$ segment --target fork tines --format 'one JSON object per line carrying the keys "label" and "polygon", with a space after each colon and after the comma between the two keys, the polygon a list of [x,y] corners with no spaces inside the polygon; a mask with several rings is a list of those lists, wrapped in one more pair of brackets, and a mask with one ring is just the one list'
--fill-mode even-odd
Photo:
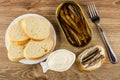
{"label": "fork tines", "polygon": [[98,17],[99,16],[96,8],[94,2],[89,3],[87,4],[88,10],[90,14],[91,19],[92,18],[95,17]]}

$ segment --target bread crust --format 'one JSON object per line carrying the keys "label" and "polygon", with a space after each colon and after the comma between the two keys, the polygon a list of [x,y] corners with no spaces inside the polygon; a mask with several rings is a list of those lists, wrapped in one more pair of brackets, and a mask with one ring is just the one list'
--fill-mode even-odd
{"label": "bread crust", "polygon": [[26,39],[28,40],[20,41],[11,41],[9,42],[14,43],[18,45],[22,45],[20,46],[27,44],[25,43],[29,42],[30,39]]}

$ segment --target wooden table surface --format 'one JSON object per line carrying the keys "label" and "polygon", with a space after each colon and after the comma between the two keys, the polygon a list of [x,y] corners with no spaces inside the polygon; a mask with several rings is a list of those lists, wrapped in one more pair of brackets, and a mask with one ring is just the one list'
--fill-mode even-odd
{"label": "wooden table surface", "polygon": [[[48,72],[44,74],[42,71],[41,67],[39,64],[33,65],[27,65],[19,63],[15,63],[8,60],[7,53],[7,51],[5,47],[5,33],[8,26],[15,18],[26,13],[34,13],[39,14],[44,16],[51,21],[52,25],[53,24],[56,31],[57,37],[57,42],[55,50],[62,48],[64,48],[73,51],[77,55],[82,51],[87,48],[94,45],[101,45],[104,47],[103,43],[98,32],[96,27],[91,21],[88,16],[89,15],[86,15],[90,23],[94,33],[93,36],[94,36],[92,41],[87,47],[78,49],[72,47],[66,42],[65,38],[62,33],[56,21],[55,15],[55,11],[57,7],[62,1],[63,0],[0,0],[0,80],[120,80],[120,63],[116,64],[111,64],[108,59],[108,57],[104,65],[98,69],[94,71],[88,72],[80,72],[76,64],[76,63],[67,71],[61,73],[52,71],[48,71]],[[104,32],[105,32],[110,44],[112,48],[116,54],[118,58],[119,61],[120,59],[120,0],[74,0],[77,2],[82,6],[85,12],[87,11],[86,4],[91,1],[94,1],[96,5],[98,10],[101,17],[101,24],[103,27]]]}

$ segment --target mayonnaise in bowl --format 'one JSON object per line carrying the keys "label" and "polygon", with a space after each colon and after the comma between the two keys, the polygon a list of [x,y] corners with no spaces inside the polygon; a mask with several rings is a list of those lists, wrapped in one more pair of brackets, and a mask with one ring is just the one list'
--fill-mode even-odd
{"label": "mayonnaise in bowl", "polygon": [[65,49],[59,49],[61,50],[57,50],[53,52],[49,55],[47,60],[45,61],[47,62],[42,62],[40,63],[43,69],[43,72],[47,72],[45,71],[50,70],[61,72],[68,70],[72,65],[75,61],[76,57],[74,53]]}

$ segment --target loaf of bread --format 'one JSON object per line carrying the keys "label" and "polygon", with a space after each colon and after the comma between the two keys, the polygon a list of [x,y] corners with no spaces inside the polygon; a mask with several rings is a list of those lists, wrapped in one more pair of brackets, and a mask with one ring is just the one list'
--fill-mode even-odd
{"label": "loaf of bread", "polygon": [[23,45],[21,46],[14,43],[10,43],[9,47],[8,48],[8,56],[9,60],[16,62],[17,62],[22,59],[24,58],[23,52],[25,45]]}
{"label": "loaf of bread", "polygon": [[17,43],[18,44],[22,44],[26,43],[29,39],[25,34],[22,29],[21,25],[21,21],[18,21],[16,22],[12,25],[9,27],[7,34],[7,39],[11,42]]}
{"label": "loaf of bread", "polygon": [[89,71],[94,70],[100,67],[105,61],[106,57],[104,49],[100,46],[97,45],[97,46],[92,47],[88,49],[87,49],[80,54],[79,55],[77,59],[77,63],[80,70],[81,71]]}
{"label": "loaf of bread", "polygon": [[50,34],[50,26],[51,26],[49,22],[50,21],[48,21],[45,19],[34,16],[31,16],[27,17],[23,19],[21,25],[22,23],[22,27],[27,36],[34,40],[42,40],[48,38]]}
{"label": "loaf of bread", "polygon": [[24,50],[24,54],[23,52],[25,58],[28,59],[37,59],[42,57],[50,52],[53,47],[53,43],[54,44],[52,39],[51,38],[47,38],[47,39],[40,41],[36,41],[30,40],[26,46]]}

